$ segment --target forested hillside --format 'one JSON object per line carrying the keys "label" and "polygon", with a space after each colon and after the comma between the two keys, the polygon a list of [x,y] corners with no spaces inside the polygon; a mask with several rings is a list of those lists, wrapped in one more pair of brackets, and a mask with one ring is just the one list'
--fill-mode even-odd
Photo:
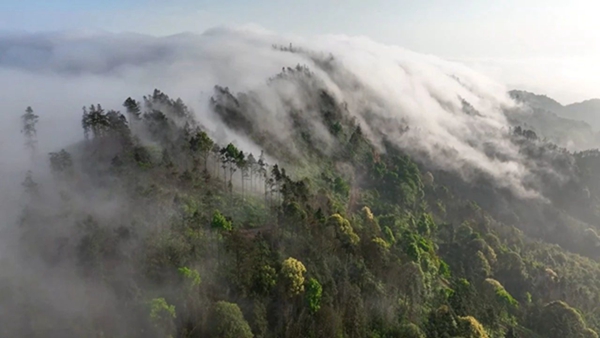
{"label": "forested hillside", "polygon": [[544,95],[539,95],[525,91],[513,90],[510,93],[512,98],[529,106],[540,119],[532,119],[522,122],[530,123],[533,127],[548,134],[545,136],[573,147],[585,148],[599,144],[597,134],[600,129],[600,100],[595,99],[564,105]]}
{"label": "forested hillside", "polygon": [[[291,118],[289,129],[276,129],[264,114],[267,104],[257,92],[236,93],[217,85],[211,94],[210,109],[230,134],[210,131],[185,103],[158,90],[142,98],[123,97],[123,106],[106,108],[95,102],[81,112],[81,141],[48,154],[39,154],[38,121],[49,117],[33,106],[21,114],[21,126],[25,149],[32,158],[45,157],[44,165],[22,174],[22,208],[17,224],[5,224],[15,252],[1,259],[0,330],[2,337],[305,337],[436,338],[455,337],[592,338],[600,328],[600,236],[600,151],[569,152],[516,122],[508,129],[495,132],[502,136],[502,145],[467,140],[493,160],[490,166],[473,167],[462,150],[439,147],[438,153],[397,141],[413,127],[409,121],[397,125],[370,111],[361,121],[308,66],[286,68],[268,80],[267,87],[283,91],[292,84],[302,98],[302,106],[291,100],[276,108]],[[511,155],[506,148],[517,149],[520,162],[528,169],[503,172],[499,169]],[[464,98],[456,119],[486,117]],[[315,61],[325,73],[336,66],[326,58]],[[291,48],[276,47],[283,53],[302,53]]]}

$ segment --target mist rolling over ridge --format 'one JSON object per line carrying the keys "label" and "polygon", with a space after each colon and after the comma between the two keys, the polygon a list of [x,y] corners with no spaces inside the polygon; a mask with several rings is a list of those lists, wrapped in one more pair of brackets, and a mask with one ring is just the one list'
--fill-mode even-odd
{"label": "mist rolling over ridge", "polygon": [[332,34],[310,36],[280,34],[254,26],[216,27],[199,34],[187,33],[162,37],[131,33],[73,32],[0,33],[0,319],[0,336],[45,337],[290,337],[529,338],[598,337],[600,289],[600,159],[598,131],[586,118],[569,115],[569,106],[525,92],[513,91],[460,63],[359,37]]}
{"label": "mist rolling over ridge", "polygon": [[[384,137],[402,147],[425,156],[436,166],[455,169],[466,177],[481,172],[496,178],[498,185],[512,189],[522,195],[536,195],[531,189],[522,187],[529,170],[515,147],[504,140],[510,128],[502,109],[514,106],[503,87],[459,64],[411,52],[398,47],[382,45],[366,39],[337,36],[323,36],[309,42],[302,39],[287,38],[256,30],[217,28],[200,35],[186,34],[162,38],[138,35],[95,33],[86,35],[52,33],[2,37],[0,45],[3,52],[0,61],[9,101],[4,103],[9,109],[16,110],[27,100],[21,87],[13,87],[14,82],[41,94],[29,100],[33,106],[48,105],[48,114],[64,117],[80,113],[72,107],[86,105],[90,102],[102,102],[108,108],[120,108],[119,93],[126,91],[139,97],[155,88],[181,96],[203,123],[215,131],[217,123],[208,108],[208,101],[214,85],[227,87],[233,92],[254,91],[260,101],[261,110],[250,116],[252,123],[284,142],[291,123],[281,107],[291,102],[294,108],[304,110],[309,117],[314,93],[302,93],[294,86],[267,86],[265,81],[285,67],[306,66],[314,75],[322,89],[327,91],[339,102],[348,103],[348,113],[357,119],[375,144],[380,144]],[[273,45],[289,46],[290,42],[305,51],[294,53],[274,49]],[[55,108],[52,104],[60,94],[59,88],[69,95],[68,101]],[[462,100],[473,106],[477,114],[464,113]],[[483,147],[500,154],[489,157]]]}

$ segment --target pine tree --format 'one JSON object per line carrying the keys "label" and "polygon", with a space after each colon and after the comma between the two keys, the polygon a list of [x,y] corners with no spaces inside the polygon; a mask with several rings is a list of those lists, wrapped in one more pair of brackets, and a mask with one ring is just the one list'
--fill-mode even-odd
{"label": "pine tree", "polygon": [[247,161],[245,157],[244,151],[240,151],[235,159],[235,163],[236,167],[240,169],[241,176],[241,180],[242,198],[244,197],[244,180],[246,179],[247,175]]}
{"label": "pine tree", "polygon": [[230,172],[229,177],[229,183],[230,194],[233,195],[233,185],[232,178],[233,180],[233,175],[237,169],[237,163],[240,157],[240,151],[230,142],[225,148],[221,149],[221,153],[223,160],[224,173],[228,166]]}
{"label": "pine tree", "polygon": [[253,191],[253,179],[256,174],[256,170],[257,162],[253,154],[251,152],[248,156],[247,161],[247,174],[249,178],[250,182],[250,187],[249,187],[251,194]]}
{"label": "pine tree", "polygon": [[207,170],[207,163],[208,157],[215,144],[213,140],[208,136],[206,132],[202,131],[197,131],[192,137],[189,141],[190,148],[193,153],[200,153],[203,159],[204,165],[204,169]]}
{"label": "pine tree", "polygon": [[259,175],[263,178],[264,182],[264,194],[265,204],[267,203],[268,191],[269,184],[268,173],[268,165],[265,161],[264,151],[261,151],[258,162],[259,170]]}
{"label": "pine tree", "polygon": [[37,134],[36,125],[40,117],[34,113],[32,108],[28,106],[25,111],[25,113],[21,116],[22,124],[22,129],[21,131],[25,136],[26,141],[25,142],[26,147],[33,153],[34,153],[37,142],[36,138]]}
{"label": "pine tree", "polygon": [[60,173],[64,173],[72,170],[73,164],[71,155],[63,149],[59,152],[53,152],[49,153],[51,170],[56,174]]}
{"label": "pine tree", "polygon": [[101,105],[100,104],[96,105],[91,105],[89,109],[83,108],[82,125],[84,132],[85,138],[88,139],[90,130],[94,138],[99,138],[105,136],[106,132],[110,129],[111,124],[109,118],[105,113]]}
{"label": "pine tree", "polygon": [[141,112],[140,103],[130,97],[128,97],[123,104],[123,105],[126,109],[127,115],[131,116],[131,120],[140,120],[141,118]]}

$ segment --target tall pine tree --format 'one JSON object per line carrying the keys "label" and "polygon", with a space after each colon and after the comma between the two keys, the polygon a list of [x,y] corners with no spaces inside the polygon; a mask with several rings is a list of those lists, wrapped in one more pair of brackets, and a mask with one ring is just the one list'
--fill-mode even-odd
{"label": "tall pine tree", "polygon": [[36,125],[39,119],[39,116],[35,114],[32,108],[28,106],[25,111],[25,112],[21,117],[22,123],[22,127],[21,131],[25,137],[25,146],[32,152],[32,157],[36,147],[37,141],[37,134]]}

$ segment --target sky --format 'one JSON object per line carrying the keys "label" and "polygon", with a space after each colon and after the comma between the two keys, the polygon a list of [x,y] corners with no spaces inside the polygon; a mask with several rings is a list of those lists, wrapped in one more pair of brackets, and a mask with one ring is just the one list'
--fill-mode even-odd
{"label": "sky", "polygon": [[227,25],[254,25],[283,34],[306,36],[329,34],[341,34],[353,36],[365,36],[379,42],[396,45],[419,52],[462,62],[507,85],[550,95],[565,103],[600,96],[600,66],[596,65],[600,55],[600,22],[597,18],[600,5],[591,0],[505,0],[501,1],[433,0],[410,1],[402,0],[305,0],[301,1],[283,0],[233,0],[225,1],[203,0],[115,0],[93,1],[59,0],[0,0],[0,31],[106,30],[112,32],[132,32],[161,36],[187,32],[200,33],[212,27]]}

